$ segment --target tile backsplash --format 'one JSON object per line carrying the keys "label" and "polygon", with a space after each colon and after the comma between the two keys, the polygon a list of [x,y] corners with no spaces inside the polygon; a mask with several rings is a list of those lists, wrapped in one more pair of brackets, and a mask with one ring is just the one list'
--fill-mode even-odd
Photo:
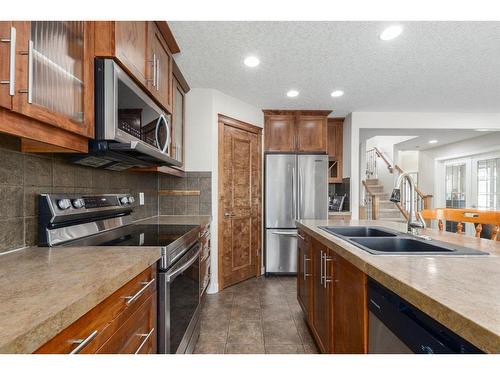
{"label": "tile backsplash", "polygon": [[186,191],[190,191],[199,192],[199,195],[160,195],[159,206],[159,211],[161,215],[211,215],[211,182],[212,184],[211,172],[187,172],[185,178],[181,178],[173,176],[164,175],[160,175],[159,186],[160,191],[175,191],[179,192]]}
{"label": "tile backsplash", "polygon": [[[187,172],[184,178],[151,173],[129,172],[119,172],[85,167],[69,163],[64,156],[53,154],[20,153],[20,141],[16,138],[0,134],[0,253],[9,250],[37,244],[38,216],[38,195],[44,193],[65,193],[88,194],[115,193],[129,193],[135,196],[133,219],[140,219],[157,215],[186,215],[211,214],[211,172]],[[192,190],[200,191],[198,196],[159,196],[159,189]],[[145,205],[139,205],[139,192],[145,192]]]}

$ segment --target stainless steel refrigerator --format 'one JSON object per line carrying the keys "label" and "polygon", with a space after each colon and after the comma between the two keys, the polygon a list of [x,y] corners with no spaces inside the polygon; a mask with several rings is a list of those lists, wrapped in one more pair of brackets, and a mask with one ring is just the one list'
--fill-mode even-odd
{"label": "stainless steel refrigerator", "polygon": [[265,226],[266,230],[265,237],[265,261],[266,273],[275,273],[292,274],[297,272],[297,231],[295,221],[301,219],[328,219],[328,182],[327,178],[328,162],[328,155],[280,154],[267,154],[265,161]]}

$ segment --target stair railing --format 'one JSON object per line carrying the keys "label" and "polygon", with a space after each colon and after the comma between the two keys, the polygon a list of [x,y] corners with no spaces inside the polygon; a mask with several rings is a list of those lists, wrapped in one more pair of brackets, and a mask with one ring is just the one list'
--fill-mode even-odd
{"label": "stair railing", "polygon": [[371,220],[378,220],[380,217],[380,197],[372,191],[364,179],[362,182],[365,189],[364,203],[366,219]]}
{"label": "stair railing", "polygon": [[365,173],[366,179],[373,179],[377,178],[378,173],[377,172],[377,152],[375,148],[371,149],[366,152],[366,171]]}
{"label": "stair railing", "polygon": [[[397,165],[393,165],[385,155],[376,147],[374,147],[366,152],[366,179],[374,179],[378,178],[377,167],[377,159],[380,158],[387,167],[390,173],[392,174],[396,171],[398,175],[405,172]],[[363,180],[363,184],[365,192],[363,200],[366,218],[376,220],[380,217],[380,196],[371,190],[368,184]],[[407,221],[409,218],[410,194],[410,187],[407,181],[404,180],[401,187],[401,202],[395,204]],[[416,186],[416,196],[415,207],[417,212],[427,209],[431,209],[433,195],[425,194]]]}
{"label": "stair railing", "polygon": [[[409,216],[410,198],[410,188],[409,184],[407,180],[403,180],[401,188],[401,202],[396,204],[396,205],[406,219],[408,220]],[[429,209],[431,208],[433,195],[425,194],[417,187],[415,187],[416,194],[415,195],[415,206],[416,212]],[[398,165],[394,165],[394,170],[399,174],[405,173]]]}

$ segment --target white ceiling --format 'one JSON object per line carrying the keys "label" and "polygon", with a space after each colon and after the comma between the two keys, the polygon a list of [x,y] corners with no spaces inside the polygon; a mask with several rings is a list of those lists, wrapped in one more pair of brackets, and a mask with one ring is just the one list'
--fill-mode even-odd
{"label": "white ceiling", "polygon": [[[361,129],[360,134],[360,140],[364,141],[376,136],[386,136],[390,137],[397,136],[410,136],[413,138],[397,143],[397,148],[402,151],[413,150],[423,151],[428,150],[464,140],[496,133],[492,131],[488,132],[480,132],[469,129]],[[429,144],[429,140],[437,140],[437,143]]]}
{"label": "white ceiling", "polygon": [[[174,57],[192,88],[214,88],[261,108],[306,109],[334,109],[333,118],[355,111],[500,112],[500,22],[402,22],[405,31],[397,39],[384,42],[379,39],[379,33],[392,22],[168,22],[182,51]],[[261,63],[255,70],[244,66],[243,60],[249,53],[260,57]],[[290,89],[300,90],[299,97],[291,99],[284,95]],[[346,94],[340,98],[331,98],[330,93],[335,89],[342,89]]]}

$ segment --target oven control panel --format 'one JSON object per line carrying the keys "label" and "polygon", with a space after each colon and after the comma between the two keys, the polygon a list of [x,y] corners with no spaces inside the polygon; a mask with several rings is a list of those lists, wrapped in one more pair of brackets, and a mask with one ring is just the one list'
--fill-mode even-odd
{"label": "oven control panel", "polygon": [[[108,229],[114,226],[122,225],[131,221],[131,214],[133,210],[134,197],[129,194],[101,194],[87,195],[65,194],[40,194],[39,199],[39,244],[43,246],[51,246],[83,236],[102,227]],[[103,222],[98,225],[96,223]]]}
{"label": "oven control panel", "polygon": [[89,211],[98,211],[116,208],[131,207],[135,200],[134,196],[127,194],[109,194],[86,196],[78,196],[62,194],[54,195],[46,195],[44,194],[40,196],[40,200],[46,200],[47,203],[52,206],[56,215],[64,215],[78,212]]}

